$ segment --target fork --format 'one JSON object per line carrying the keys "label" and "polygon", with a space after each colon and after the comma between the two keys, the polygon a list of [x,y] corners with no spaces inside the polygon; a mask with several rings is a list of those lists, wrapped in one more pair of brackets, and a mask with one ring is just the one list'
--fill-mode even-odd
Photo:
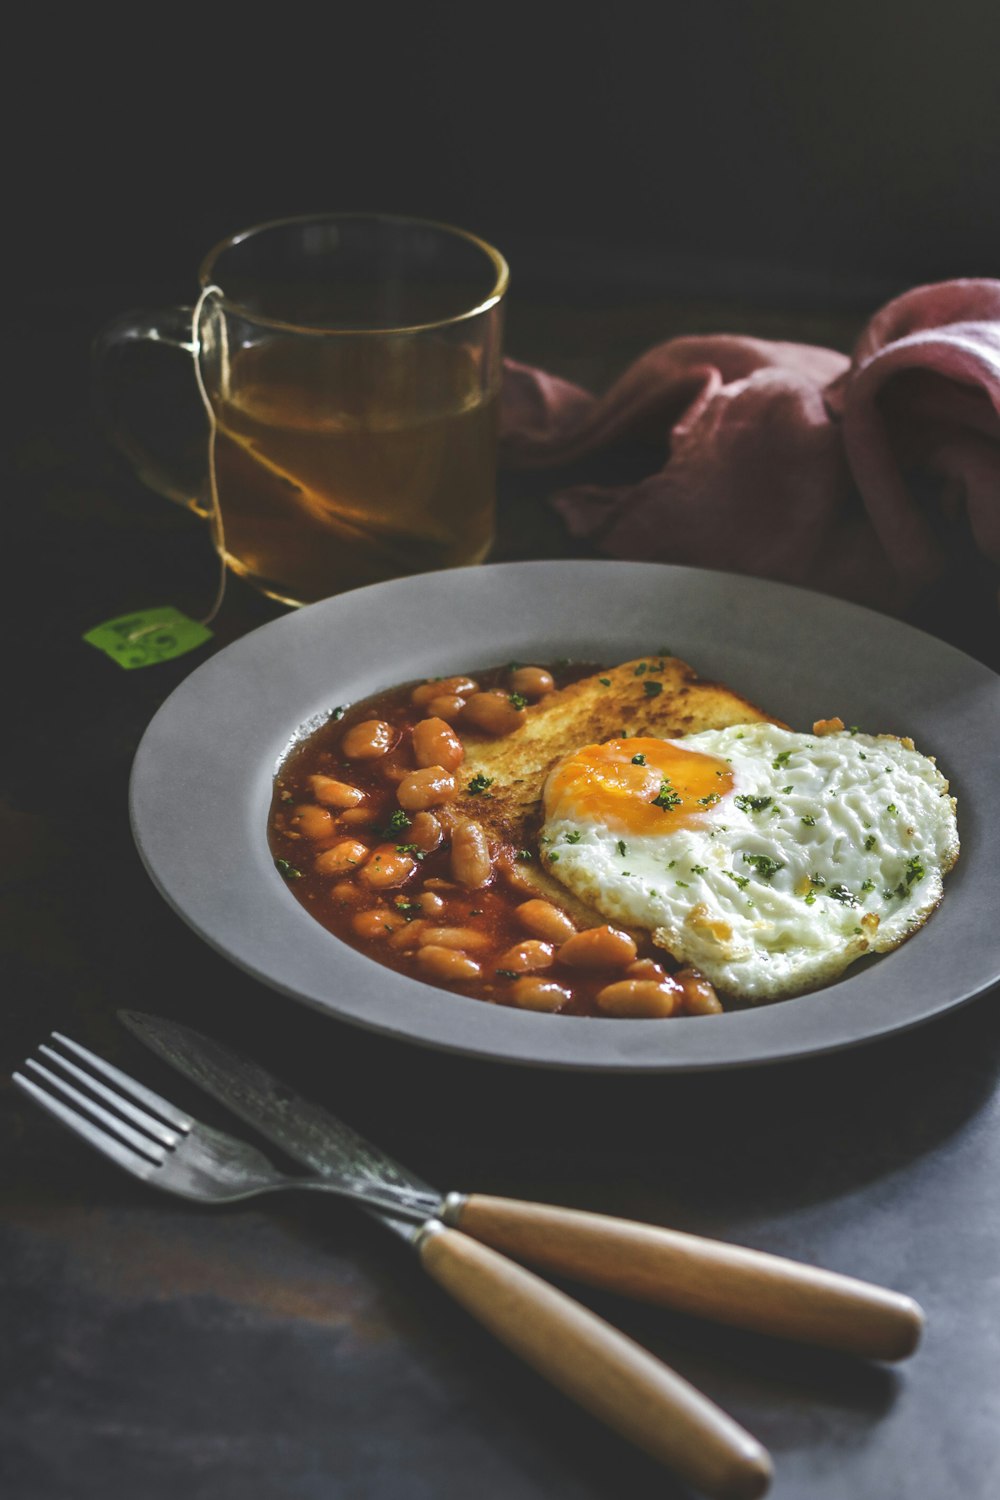
{"label": "fork", "polygon": [[[430,1276],[509,1348],[570,1397],[702,1491],[721,1500],[756,1500],[768,1487],[773,1469],[763,1446],[716,1405],[648,1351],[564,1293],[496,1251],[440,1221],[441,1199],[411,1189],[408,1202],[382,1197],[366,1188],[363,1201],[413,1245]],[[197,1120],[61,1032],[51,1034],[61,1051],[43,1043],[37,1050],[45,1063],[32,1056],[13,1077],[16,1086],[57,1120],[131,1174],[160,1189],[202,1203],[225,1204],[285,1189],[314,1189],[357,1200],[359,1195],[325,1180],[283,1173],[256,1147]]]}
{"label": "fork", "polygon": [[[53,1067],[29,1057],[24,1066],[27,1072],[12,1074],[15,1084],[45,1110],[125,1170],[153,1186],[197,1202],[227,1204],[282,1190],[314,1190],[357,1201],[357,1193],[320,1177],[298,1176],[282,1171],[254,1145],[198,1121],[93,1052],[57,1031],[51,1037],[73,1056],[69,1058],[44,1043],[36,1049]],[[365,1202],[412,1223],[422,1223],[437,1216],[443,1205],[437,1196],[401,1189],[390,1198],[372,1186],[365,1189]]]}

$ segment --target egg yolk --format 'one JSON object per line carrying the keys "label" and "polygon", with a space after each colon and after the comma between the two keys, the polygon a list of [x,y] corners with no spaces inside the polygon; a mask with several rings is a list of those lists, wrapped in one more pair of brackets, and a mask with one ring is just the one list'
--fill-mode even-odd
{"label": "egg yolk", "polygon": [[546,816],[597,822],[618,833],[662,835],[680,827],[695,826],[733,787],[732,769],[725,761],[660,739],[635,737],[587,745],[565,758],[552,772],[545,792]]}

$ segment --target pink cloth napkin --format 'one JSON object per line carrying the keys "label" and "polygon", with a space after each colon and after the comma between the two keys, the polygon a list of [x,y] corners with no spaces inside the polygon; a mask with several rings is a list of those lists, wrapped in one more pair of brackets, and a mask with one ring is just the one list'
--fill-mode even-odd
{"label": "pink cloth napkin", "polygon": [[500,462],[512,469],[556,468],[592,456],[628,440],[651,440],[667,447],[664,466],[637,482],[611,487],[578,484],[552,499],[573,535],[586,538],[608,556],[712,567],[797,583],[901,614],[937,585],[996,589],[1000,573],[1000,280],[967,279],[916,288],[887,304],[868,323],[851,357],[824,348],[724,335],[677,338],[648,350],[601,396],[512,360],[504,366]]}

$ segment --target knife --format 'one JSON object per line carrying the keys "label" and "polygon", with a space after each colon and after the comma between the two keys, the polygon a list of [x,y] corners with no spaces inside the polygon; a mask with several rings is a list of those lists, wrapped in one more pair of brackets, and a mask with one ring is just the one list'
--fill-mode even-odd
{"label": "knife", "polygon": [[[185,1026],[133,1011],[119,1011],[119,1017],[135,1037],[322,1179],[353,1194],[371,1215],[411,1242],[428,1274],[509,1348],[576,1401],[703,1492],[720,1500],[757,1500],[769,1487],[773,1467],[764,1447],[716,1405],[649,1352],[558,1289],[455,1227],[468,1200],[456,1193],[443,1197],[324,1109],[300,1098],[257,1064]],[[405,1219],[385,1209],[385,1199],[396,1195]],[[415,1226],[411,1216],[417,1207],[428,1216]]]}

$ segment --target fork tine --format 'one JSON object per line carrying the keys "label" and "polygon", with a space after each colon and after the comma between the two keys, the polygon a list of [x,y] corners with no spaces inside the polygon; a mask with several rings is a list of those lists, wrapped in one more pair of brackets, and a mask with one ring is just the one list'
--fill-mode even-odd
{"label": "fork tine", "polygon": [[48,1085],[67,1097],[81,1111],[91,1116],[108,1133],[115,1135],[136,1152],[144,1156],[156,1165],[162,1164],[166,1153],[165,1147],[136,1130],[41,1064],[30,1057],[24,1066],[43,1078]]}
{"label": "fork tine", "polygon": [[181,1131],[189,1131],[195,1124],[194,1119],[181,1111],[150,1089],[140,1084],[130,1076],[62,1033],[52,1032],[52,1038],[86,1062],[94,1069],[140,1104],[157,1114],[168,1124]]}
{"label": "fork tine", "polygon": [[146,1157],[135,1152],[91,1121],[80,1115],[21,1073],[14,1073],[11,1078],[17,1087],[74,1133],[127,1171],[142,1178],[149,1178],[158,1167]]}
{"label": "fork tine", "polygon": [[181,1136],[153,1115],[131,1103],[126,1098],[100,1082],[50,1047],[43,1044],[38,1047],[38,1052],[51,1060],[70,1076],[75,1078],[94,1094],[98,1096],[145,1132],[169,1147],[177,1146]]}

